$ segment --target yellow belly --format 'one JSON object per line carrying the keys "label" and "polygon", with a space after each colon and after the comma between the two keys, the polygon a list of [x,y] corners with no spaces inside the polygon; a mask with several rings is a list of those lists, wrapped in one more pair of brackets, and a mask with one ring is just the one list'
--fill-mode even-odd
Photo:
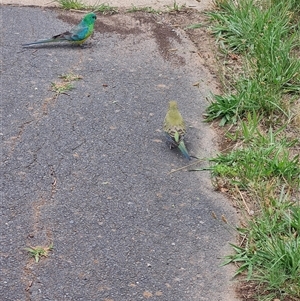
{"label": "yellow belly", "polygon": [[91,35],[92,34],[88,35],[85,39],[78,41],[72,41],[71,43],[75,45],[80,45],[84,43]]}

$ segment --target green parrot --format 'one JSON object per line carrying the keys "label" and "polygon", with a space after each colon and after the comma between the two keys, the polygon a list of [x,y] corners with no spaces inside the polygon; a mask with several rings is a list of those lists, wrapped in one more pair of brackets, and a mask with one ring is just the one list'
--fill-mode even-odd
{"label": "green parrot", "polygon": [[185,123],[178,109],[176,101],[170,101],[168,110],[164,120],[163,129],[166,135],[168,143],[169,143],[170,147],[170,149],[174,147],[178,147],[186,159],[191,160],[191,158],[185,146],[183,139],[186,132]]}
{"label": "green parrot", "polygon": [[27,47],[33,45],[54,42],[60,42],[67,41],[77,45],[80,45],[86,41],[86,39],[90,37],[93,32],[94,28],[94,25],[97,18],[95,13],[92,12],[85,15],[79,24],[75,26],[69,31],[56,35],[49,39],[44,39],[22,45],[23,47]]}

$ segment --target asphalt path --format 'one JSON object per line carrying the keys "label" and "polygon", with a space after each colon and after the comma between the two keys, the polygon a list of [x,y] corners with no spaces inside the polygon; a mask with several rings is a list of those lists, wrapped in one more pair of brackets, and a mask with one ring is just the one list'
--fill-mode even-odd
{"label": "asphalt path", "polygon": [[[234,299],[230,279],[233,274],[229,268],[221,267],[222,257],[229,252],[228,242],[234,241],[234,233],[228,227],[212,217],[212,211],[220,218],[223,214],[234,225],[235,215],[228,202],[212,188],[209,172],[190,172],[185,169],[170,172],[189,164],[177,150],[168,150],[162,131],[162,123],[169,100],[176,100],[188,126],[187,147],[191,154],[203,157],[209,156],[216,151],[213,133],[202,117],[207,103],[205,97],[209,92],[205,70],[197,63],[197,55],[192,44],[182,32],[162,23],[153,23],[152,19],[142,15],[118,17],[98,17],[96,31],[89,46],[83,48],[65,45],[22,48],[21,44],[48,37],[71,28],[83,16],[75,13],[65,13],[33,7],[2,6],[1,50],[2,56],[1,94],[2,114],[2,147],[1,253],[0,299],[4,301],[69,300],[101,300],[105,301],[142,300],[186,301],[195,300],[225,301]],[[62,83],[61,74],[77,74],[81,79],[71,82],[75,88],[59,95],[52,91],[52,83]],[[48,246],[51,242],[55,248],[36,264],[23,248],[30,246]],[[194,167],[208,166],[204,161]]]}

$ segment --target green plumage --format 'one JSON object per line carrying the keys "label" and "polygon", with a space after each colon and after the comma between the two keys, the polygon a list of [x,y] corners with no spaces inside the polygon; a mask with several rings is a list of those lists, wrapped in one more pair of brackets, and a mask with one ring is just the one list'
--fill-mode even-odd
{"label": "green plumage", "polygon": [[182,153],[186,158],[190,160],[191,158],[188,153],[185,146],[183,139],[186,132],[185,122],[184,121],[178,109],[176,101],[170,101],[168,110],[164,120],[163,129],[167,137],[168,143],[170,144],[170,148],[177,147],[179,148]]}
{"label": "green plumage", "polygon": [[23,47],[27,47],[33,45],[48,43],[55,42],[62,42],[66,41],[70,42],[74,44],[80,45],[86,41],[92,34],[94,30],[94,25],[97,18],[95,14],[95,13],[92,12],[85,15],[79,24],[74,27],[69,31],[56,35],[49,39],[44,39],[22,45]]}

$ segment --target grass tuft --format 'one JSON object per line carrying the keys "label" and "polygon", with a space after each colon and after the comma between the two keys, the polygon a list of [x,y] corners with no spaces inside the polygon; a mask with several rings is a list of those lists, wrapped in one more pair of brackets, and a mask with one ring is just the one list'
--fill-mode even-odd
{"label": "grass tuft", "polygon": [[192,24],[185,27],[184,29],[196,29],[204,27],[203,26],[203,24],[201,23],[195,23],[197,24]]}
{"label": "grass tuft", "polygon": [[220,126],[229,123],[236,123],[238,117],[243,118],[250,111],[257,110],[264,116],[269,116],[273,114],[279,114],[283,118],[288,118],[289,113],[283,100],[285,95],[292,94],[300,94],[300,60],[294,50],[299,49],[300,39],[299,32],[292,33],[295,25],[291,25],[291,4],[280,2],[263,9],[253,0],[242,0],[237,4],[231,0],[216,1],[219,10],[208,14],[214,23],[211,29],[223,47],[223,51],[228,51],[244,55],[245,62],[241,76],[236,80],[234,92],[230,87],[225,95],[214,95],[211,104],[206,111],[207,121],[211,121],[215,119],[221,119]]}
{"label": "grass tuft", "polygon": [[61,81],[53,82],[51,84],[51,90],[56,93],[56,97],[58,97],[59,94],[63,94],[75,88],[74,87],[72,84],[73,81],[76,81],[82,79],[83,77],[79,75],[71,73],[67,73],[69,74],[63,74],[58,77],[62,80]]}
{"label": "grass tuft", "polygon": [[110,15],[118,13],[118,9],[115,7],[108,5],[110,4],[104,3],[102,4],[95,4],[95,5],[88,8],[89,9],[93,10],[95,12],[99,12],[105,15]]}
{"label": "grass tuft", "polygon": [[116,7],[113,7],[106,3],[101,3],[101,4],[97,2],[93,5],[87,5],[83,2],[80,0],[55,0],[59,5],[62,8],[66,10],[88,10],[101,13],[104,14],[114,14],[118,12]]}
{"label": "grass tuft", "polygon": [[[298,300],[300,296],[300,155],[299,123],[300,77],[300,0],[239,0],[215,0],[216,9],[208,14],[212,23],[211,30],[220,44],[220,55],[224,60],[225,78],[230,78],[224,85],[224,93],[220,95],[211,95],[211,102],[206,111],[206,121],[211,122],[217,120],[224,131],[227,147],[226,151],[210,159],[211,164],[210,169],[215,179],[216,188],[230,193],[241,208],[245,208],[250,217],[246,218],[246,226],[236,227],[241,243],[232,246],[234,254],[226,257],[225,264],[234,262],[238,267],[235,275],[244,275],[248,281],[256,285],[252,293],[251,300]],[[234,55],[239,60],[228,61]]]}
{"label": "grass tuft", "polygon": [[53,243],[49,244],[51,245],[44,247],[46,246],[43,246],[29,247],[23,249],[30,253],[28,254],[32,257],[34,257],[36,263],[38,263],[41,257],[47,257],[50,251],[53,250]]}
{"label": "grass tuft", "polygon": [[127,9],[126,12],[129,13],[139,12],[140,11],[150,13],[156,14],[160,14],[162,12],[159,10],[157,10],[149,6],[145,7],[138,7],[134,5],[132,5],[131,8]]}
{"label": "grass tuft", "polygon": [[58,0],[54,1],[57,2],[60,6],[61,7],[67,10],[73,9],[76,10],[85,10],[86,8],[86,6],[82,1],[78,0]]}
{"label": "grass tuft", "polygon": [[282,191],[280,199],[272,199],[268,206],[262,206],[260,216],[253,218],[245,228],[238,229],[238,232],[243,239],[241,245],[232,245],[235,254],[226,257],[225,265],[231,262],[239,263],[239,268],[236,272],[236,275],[247,272],[247,280],[253,280],[260,284],[262,294],[268,295],[272,292],[272,296],[282,297],[289,296],[300,297],[300,239],[299,235],[300,227],[300,208],[288,200],[286,194]]}
{"label": "grass tuft", "polygon": [[175,12],[177,13],[181,11],[186,9],[186,5],[185,4],[181,5],[180,5],[175,1],[177,0],[174,0],[173,3],[173,5],[171,6],[167,6],[168,12]]}

